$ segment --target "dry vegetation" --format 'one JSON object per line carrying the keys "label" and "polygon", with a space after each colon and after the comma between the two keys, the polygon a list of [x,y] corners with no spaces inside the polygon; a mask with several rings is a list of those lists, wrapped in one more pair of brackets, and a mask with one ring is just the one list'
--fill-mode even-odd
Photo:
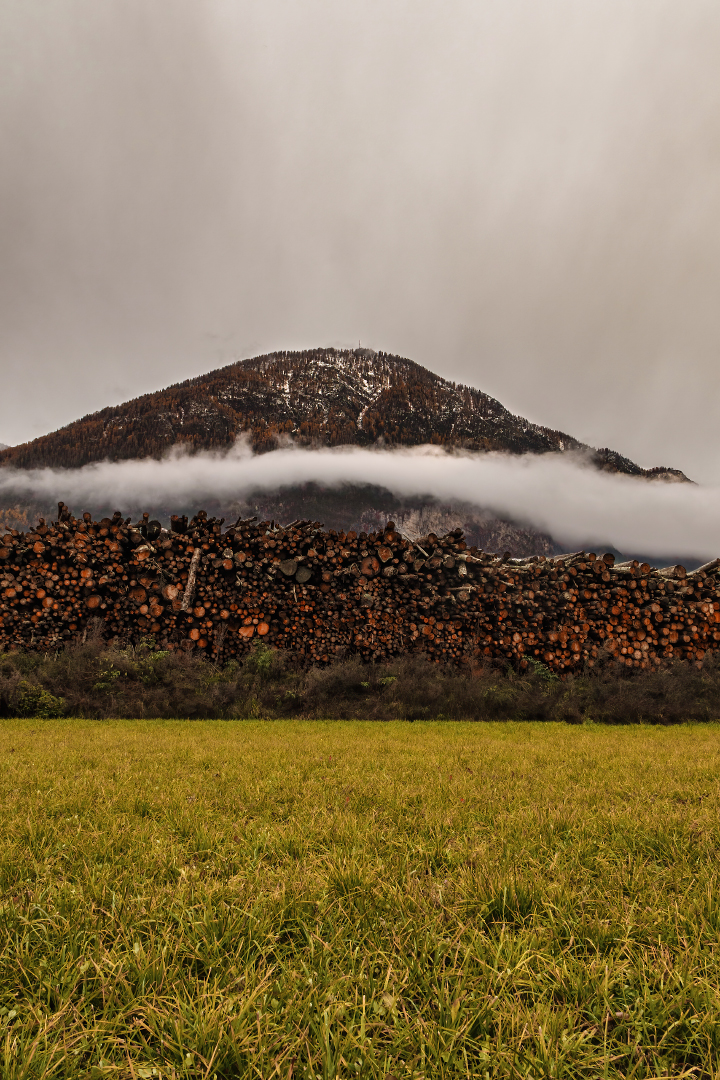
{"label": "dry vegetation", "polygon": [[475,668],[472,673],[433,663],[422,656],[409,656],[383,664],[365,664],[357,657],[308,670],[299,654],[271,649],[259,639],[243,660],[215,666],[202,655],[159,649],[151,636],[134,647],[111,646],[92,636],[86,643],[50,654],[12,652],[0,655],[0,716],[114,718],[303,718],[425,721],[432,720],[512,720],[663,724],[720,720],[720,656],[709,652],[700,668],[682,663],[646,671],[611,665],[560,678],[540,662],[527,659],[527,670],[519,672],[508,663]]}
{"label": "dry vegetation", "polygon": [[538,725],[127,722],[9,720],[0,726],[0,804],[4,825],[0,863],[0,1070],[4,1080],[134,1078],[421,1078],[490,1077],[640,1078],[717,1076],[720,1046],[718,829],[720,732],[717,726],[619,729]]}

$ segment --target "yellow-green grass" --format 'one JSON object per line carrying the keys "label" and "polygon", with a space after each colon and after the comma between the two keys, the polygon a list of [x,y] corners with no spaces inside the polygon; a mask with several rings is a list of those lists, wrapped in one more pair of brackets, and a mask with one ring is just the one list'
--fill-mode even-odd
{"label": "yellow-green grass", "polygon": [[711,1077],[720,1068],[720,727],[606,728],[536,724],[394,724],[294,722],[12,721],[0,724],[0,1009],[0,1076],[5,1080],[35,1077],[429,1077]]}

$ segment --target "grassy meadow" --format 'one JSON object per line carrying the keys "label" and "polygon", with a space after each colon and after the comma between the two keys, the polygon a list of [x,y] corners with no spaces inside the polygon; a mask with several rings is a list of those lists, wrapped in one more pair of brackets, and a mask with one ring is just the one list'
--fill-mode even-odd
{"label": "grassy meadow", "polygon": [[5,1080],[37,1078],[311,1078],[714,1077],[720,1075],[720,726],[606,727],[539,724],[14,720],[0,721],[0,1076]]}

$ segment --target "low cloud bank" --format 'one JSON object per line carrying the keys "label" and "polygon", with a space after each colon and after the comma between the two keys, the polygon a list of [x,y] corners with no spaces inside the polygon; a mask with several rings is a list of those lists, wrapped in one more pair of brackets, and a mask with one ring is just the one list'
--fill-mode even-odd
{"label": "low cloud bank", "polygon": [[228,453],[172,454],[161,461],[149,460],[93,464],[78,470],[0,470],[0,497],[23,492],[40,500],[63,500],[77,511],[85,504],[114,502],[118,507],[144,505],[148,508],[195,500],[199,508],[208,499],[240,499],[255,491],[309,482],[330,486],[369,484],[382,486],[400,498],[431,496],[444,502],[458,500],[550,533],[569,548],[590,542],[655,556],[684,556],[702,559],[720,554],[720,487],[653,482],[599,472],[579,459],[564,455],[520,455],[448,453],[435,447],[383,450],[352,447],[314,450],[289,447],[256,456],[241,442]]}

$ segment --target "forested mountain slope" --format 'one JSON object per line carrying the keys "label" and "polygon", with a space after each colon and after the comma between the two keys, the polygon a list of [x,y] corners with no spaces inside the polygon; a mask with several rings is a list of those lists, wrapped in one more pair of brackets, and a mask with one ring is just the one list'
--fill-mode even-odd
{"label": "forested mountain slope", "polygon": [[298,352],[279,352],[244,360],[168,388],[97,412],[31,442],[0,451],[0,465],[26,469],[44,466],[74,468],[96,461],[158,457],[177,443],[192,450],[228,448],[244,433],[258,452],[274,449],[285,436],[302,445],[322,446],[387,444],[409,446],[430,443],[473,450],[533,453],[584,451],[592,454],[598,467],[653,478],[685,480],[679,471],[664,468],[645,470],[611,450],[595,450],[566,434],[531,423],[513,414],[484,392],[446,380],[410,360],[365,349],[352,350],[320,349]]}

